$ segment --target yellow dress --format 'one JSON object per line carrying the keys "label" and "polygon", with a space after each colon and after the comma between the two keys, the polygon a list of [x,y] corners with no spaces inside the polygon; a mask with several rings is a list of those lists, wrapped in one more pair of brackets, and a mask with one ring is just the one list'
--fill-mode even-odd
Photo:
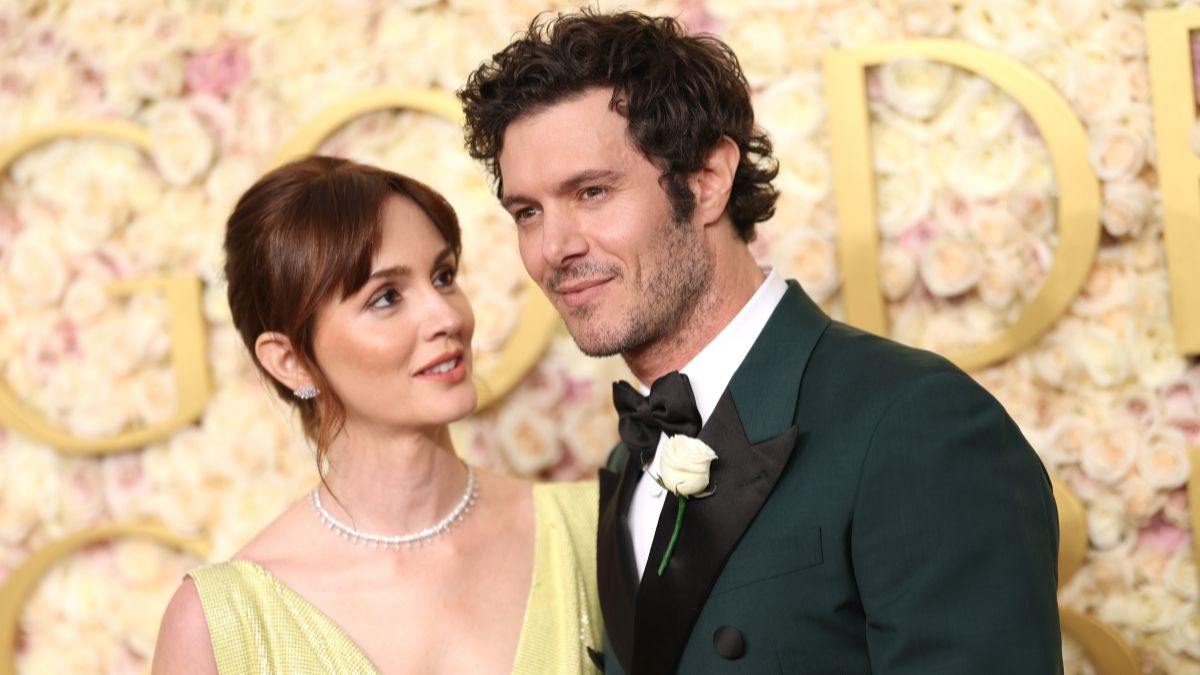
{"label": "yellow dress", "polygon": [[[351,673],[376,674],[376,668],[339,626],[263,568],[249,561],[234,560],[202,567],[189,573],[197,588],[208,625],[218,671],[223,675],[247,673]],[[532,491],[535,517],[535,551],[533,578],[513,669],[520,674],[596,672],[585,648],[601,649],[602,626],[596,583],[595,535],[597,524],[598,490],[596,482],[535,484]]]}

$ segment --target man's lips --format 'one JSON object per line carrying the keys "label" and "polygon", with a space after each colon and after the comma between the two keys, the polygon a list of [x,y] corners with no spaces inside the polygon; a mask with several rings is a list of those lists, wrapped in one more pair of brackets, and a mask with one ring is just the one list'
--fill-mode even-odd
{"label": "man's lips", "polygon": [[554,289],[554,293],[560,296],[565,304],[572,307],[580,306],[590,301],[603,290],[607,283],[611,281],[611,277],[582,281],[578,281],[560,285]]}

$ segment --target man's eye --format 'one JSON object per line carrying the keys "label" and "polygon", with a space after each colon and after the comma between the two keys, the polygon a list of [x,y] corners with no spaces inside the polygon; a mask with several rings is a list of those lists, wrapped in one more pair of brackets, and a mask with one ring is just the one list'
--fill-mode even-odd
{"label": "man's eye", "polygon": [[399,293],[394,289],[388,289],[377,298],[371,305],[371,308],[380,309],[389,307],[397,303],[400,298]]}
{"label": "man's eye", "polygon": [[606,191],[605,188],[593,186],[584,189],[581,193],[581,197],[586,200],[594,199],[604,195]]}
{"label": "man's eye", "polygon": [[536,216],[538,212],[536,208],[530,207],[517,210],[513,215],[514,221],[519,224]]}

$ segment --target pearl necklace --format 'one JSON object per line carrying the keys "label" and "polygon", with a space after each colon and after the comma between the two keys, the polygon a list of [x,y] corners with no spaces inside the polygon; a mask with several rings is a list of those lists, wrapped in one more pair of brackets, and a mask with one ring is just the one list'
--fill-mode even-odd
{"label": "pearl necklace", "polygon": [[453,510],[443,519],[431,526],[416,532],[398,535],[379,535],[360,531],[340,521],[322,505],[318,487],[311,491],[311,502],[320,519],[333,531],[339,534],[345,539],[376,549],[381,546],[385,549],[390,548],[410,547],[423,544],[427,541],[445,532],[466,516],[477,497],[477,481],[473,469],[467,464],[467,484],[465,492]]}

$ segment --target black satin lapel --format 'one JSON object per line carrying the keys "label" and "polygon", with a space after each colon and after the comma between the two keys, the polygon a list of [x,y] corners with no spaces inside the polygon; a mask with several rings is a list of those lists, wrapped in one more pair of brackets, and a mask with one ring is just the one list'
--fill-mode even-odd
{"label": "black satin lapel", "polygon": [[636,599],[637,622],[635,627],[632,674],[649,675],[673,673],[699,614],[726,561],[768,497],[788,461],[796,442],[797,432],[794,425],[772,439],[752,446],[747,440],[730,392],[726,391],[699,436],[719,455],[710,468],[710,484],[716,491],[710,497],[691,500],[686,508],[679,539],[664,575],[658,576],[657,569],[673,531],[678,501],[672,494],[667,496]]}
{"label": "black satin lapel", "polygon": [[598,590],[608,639],[624,670],[629,671],[632,664],[635,596],[637,588],[631,542],[626,519],[628,510],[641,469],[636,459],[631,457],[620,473],[606,469],[599,470],[600,508],[597,538],[597,562]]}

